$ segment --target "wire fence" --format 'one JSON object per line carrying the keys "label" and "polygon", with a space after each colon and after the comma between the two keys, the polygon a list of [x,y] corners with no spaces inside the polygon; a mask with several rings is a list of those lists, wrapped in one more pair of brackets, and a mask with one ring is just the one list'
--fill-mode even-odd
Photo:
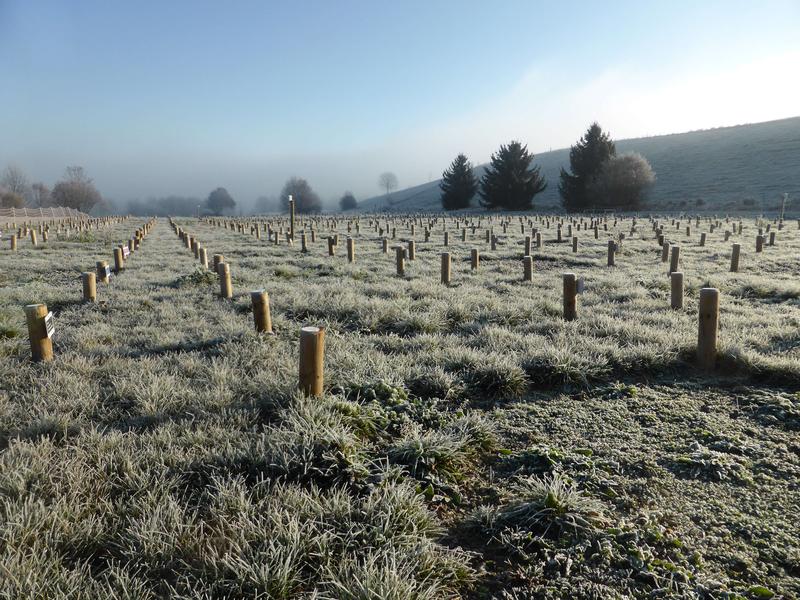
{"label": "wire fence", "polygon": [[25,220],[32,219],[59,219],[72,218],[81,219],[88,218],[90,216],[75,209],[64,207],[50,207],[48,208],[0,208],[0,219],[7,219],[16,220],[21,219]]}

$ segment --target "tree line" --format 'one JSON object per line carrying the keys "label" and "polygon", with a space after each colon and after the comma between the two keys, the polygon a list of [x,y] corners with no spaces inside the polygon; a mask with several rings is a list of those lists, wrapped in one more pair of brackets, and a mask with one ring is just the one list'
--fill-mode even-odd
{"label": "tree line", "polygon": [[[638,153],[617,154],[615,144],[597,123],[593,123],[584,135],[570,150],[570,170],[561,169],[558,189],[564,209],[570,212],[610,209],[637,210],[655,181],[655,175],[648,161]],[[446,210],[468,209],[477,192],[482,208],[516,211],[532,209],[535,196],[545,190],[548,184],[540,172],[540,167],[533,164],[534,156],[519,141],[512,141],[493,154],[480,180],[475,176],[475,169],[464,154],[459,154],[443,173],[440,185],[442,207]]]}
{"label": "tree line", "polygon": [[35,208],[66,207],[89,213],[94,209],[103,207],[107,204],[95,186],[93,181],[81,166],[67,167],[63,178],[50,189],[47,185],[41,182],[30,183],[24,172],[16,166],[8,166],[0,177],[0,208],[17,208],[30,207]]}

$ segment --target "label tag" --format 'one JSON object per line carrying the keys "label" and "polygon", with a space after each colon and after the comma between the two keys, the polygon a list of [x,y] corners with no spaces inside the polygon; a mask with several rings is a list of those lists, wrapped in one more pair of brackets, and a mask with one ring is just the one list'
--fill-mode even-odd
{"label": "label tag", "polygon": [[576,290],[578,294],[580,294],[584,293],[585,289],[585,282],[583,277],[580,277],[577,282]]}
{"label": "label tag", "polygon": [[104,269],[105,271],[105,275],[108,279],[109,278],[112,276],[112,271],[110,266],[106,265]]}
{"label": "label tag", "polygon": [[128,247],[129,246],[123,246],[123,257],[126,258],[130,255],[130,251]]}
{"label": "label tag", "polygon": [[46,334],[48,338],[52,338],[55,328],[53,316],[53,312],[48,312],[44,319],[46,330]]}

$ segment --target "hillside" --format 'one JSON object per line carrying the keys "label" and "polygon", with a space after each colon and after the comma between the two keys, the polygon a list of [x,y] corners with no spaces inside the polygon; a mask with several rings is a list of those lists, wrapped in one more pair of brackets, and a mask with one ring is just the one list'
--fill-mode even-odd
{"label": "hillside", "polygon": [[[657,181],[649,200],[649,207],[667,210],[688,209],[770,211],[778,207],[783,193],[789,193],[794,202],[787,206],[787,212],[794,214],[800,211],[800,117],[775,121],[683,133],[616,141],[618,152],[639,152],[649,160],[657,175]],[[392,193],[388,200],[384,195],[364,200],[360,206],[363,211],[390,210],[399,212],[440,210],[438,180]],[[535,198],[536,209],[555,209],[560,203],[557,187],[561,166],[568,167],[569,149],[561,149],[537,154],[536,161],[549,184],[547,190]],[[476,167],[476,175],[481,176],[484,165]]]}

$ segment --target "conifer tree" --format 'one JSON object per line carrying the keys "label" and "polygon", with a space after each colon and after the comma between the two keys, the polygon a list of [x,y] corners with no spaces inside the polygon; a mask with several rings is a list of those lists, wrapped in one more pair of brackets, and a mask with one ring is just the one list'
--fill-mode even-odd
{"label": "conifer tree", "polygon": [[590,192],[595,181],[602,171],[604,163],[616,154],[615,146],[609,135],[603,132],[600,126],[595,122],[589,128],[582,138],[570,150],[570,162],[571,174],[562,167],[560,175],[559,191],[565,210],[572,212],[590,209],[595,204]]}
{"label": "conifer tree", "polygon": [[531,167],[534,156],[528,152],[527,147],[516,141],[512,141],[507,145],[501,145],[500,150],[492,155],[490,163],[481,181],[481,204],[485,209],[528,210],[533,208],[533,199],[535,195],[543,191],[547,185],[540,173],[540,168],[536,166]]}
{"label": "conifer tree", "polygon": [[444,210],[456,210],[470,207],[470,202],[478,188],[478,182],[473,173],[473,166],[462,152],[455,158],[448,169],[444,171],[440,185],[442,206]]}

